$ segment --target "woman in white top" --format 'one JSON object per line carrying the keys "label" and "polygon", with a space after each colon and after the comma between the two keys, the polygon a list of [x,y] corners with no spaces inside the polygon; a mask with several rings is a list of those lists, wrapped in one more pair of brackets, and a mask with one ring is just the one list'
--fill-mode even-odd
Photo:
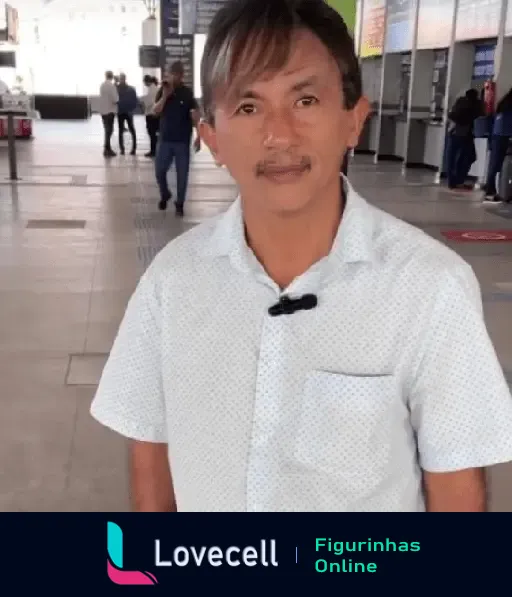
{"label": "woman in white top", "polygon": [[146,157],[154,157],[156,153],[156,149],[158,137],[159,119],[152,111],[156,100],[156,96],[158,89],[158,83],[156,79],[147,74],[144,78],[144,84],[147,89],[147,93],[142,99],[145,111],[147,131],[150,138],[150,151],[146,153]]}

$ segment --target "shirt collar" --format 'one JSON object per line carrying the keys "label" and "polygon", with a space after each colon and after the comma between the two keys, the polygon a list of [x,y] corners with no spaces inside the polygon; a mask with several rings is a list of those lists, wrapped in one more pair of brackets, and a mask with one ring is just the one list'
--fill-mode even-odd
{"label": "shirt collar", "polygon": [[346,177],[342,177],[346,199],[344,212],[333,245],[330,255],[343,263],[373,262],[375,257],[374,246],[374,232],[375,226],[374,213],[367,201],[356,192]]}
{"label": "shirt collar", "polygon": [[[339,261],[343,263],[373,262],[375,256],[373,243],[374,229],[374,214],[367,201],[356,192],[346,178],[342,176],[346,199],[344,213],[328,259],[332,261]],[[248,264],[253,261],[252,252],[246,242],[241,201],[239,196],[217,222],[207,245],[206,255],[213,257],[230,256],[240,264],[244,262]]]}

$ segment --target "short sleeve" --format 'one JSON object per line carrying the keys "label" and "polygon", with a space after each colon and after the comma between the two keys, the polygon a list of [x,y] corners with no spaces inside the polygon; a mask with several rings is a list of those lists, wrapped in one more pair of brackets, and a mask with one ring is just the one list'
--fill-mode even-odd
{"label": "short sleeve", "polygon": [[189,93],[189,101],[190,109],[193,110],[199,110],[199,104],[193,93],[193,92],[190,88]]}
{"label": "short sleeve", "polygon": [[165,405],[161,372],[161,312],[157,288],[153,278],[153,271],[151,266],[145,272],[129,302],[104,370],[90,410],[91,414],[96,420],[120,434],[135,440],[159,443],[166,443]]}
{"label": "short sleeve", "polygon": [[441,277],[439,288],[419,350],[421,355],[413,383],[410,399],[411,420],[417,436],[420,465],[424,470],[432,472],[447,472],[487,466],[512,460],[512,399],[510,391],[485,324],[479,284],[470,266],[464,263]]}

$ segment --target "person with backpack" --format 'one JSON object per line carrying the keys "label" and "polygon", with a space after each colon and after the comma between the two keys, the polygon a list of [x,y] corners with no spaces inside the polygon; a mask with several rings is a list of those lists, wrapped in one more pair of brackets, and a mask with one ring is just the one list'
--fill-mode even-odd
{"label": "person with backpack", "polygon": [[476,89],[468,89],[463,97],[458,98],[448,115],[449,123],[447,159],[447,171],[448,187],[453,190],[472,190],[472,186],[466,185],[466,180],[472,165],[476,159],[476,150],[474,140],[473,128],[475,120],[483,114],[483,106]]}

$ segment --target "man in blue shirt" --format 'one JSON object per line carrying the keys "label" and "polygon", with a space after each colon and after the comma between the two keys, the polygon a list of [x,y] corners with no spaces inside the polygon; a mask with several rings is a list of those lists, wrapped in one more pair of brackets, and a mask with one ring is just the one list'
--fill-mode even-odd
{"label": "man in blue shirt", "polygon": [[[163,81],[162,86],[157,95],[154,113],[160,116],[160,123],[159,140],[155,162],[156,177],[160,192],[159,209],[166,210],[168,201],[172,198],[172,194],[168,187],[167,174],[174,159],[176,163],[177,181],[177,199],[175,203],[177,216],[183,216],[183,208],[187,190],[190,161],[190,150],[193,128],[198,128],[199,122],[199,107],[191,89],[183,83],[184,69],[182,62],[175,62],[171,66]],[[194,150],[199,152],[200,146],[199,133],[194,143]]]}
{"label": "man in blue shirt", "polygon": [[131,155],[135,155],[136,151],[137,141],[133,118],[133,115],[138,105],[138,100],[136,90],[126,82],[126,75],[121,74],[119,80],[119,85],[117,86],[119,98],[118,109],[119,144],[122,156],[125,152],[124,143],[124,138],[125,122],[132,137],[132,146]]}

